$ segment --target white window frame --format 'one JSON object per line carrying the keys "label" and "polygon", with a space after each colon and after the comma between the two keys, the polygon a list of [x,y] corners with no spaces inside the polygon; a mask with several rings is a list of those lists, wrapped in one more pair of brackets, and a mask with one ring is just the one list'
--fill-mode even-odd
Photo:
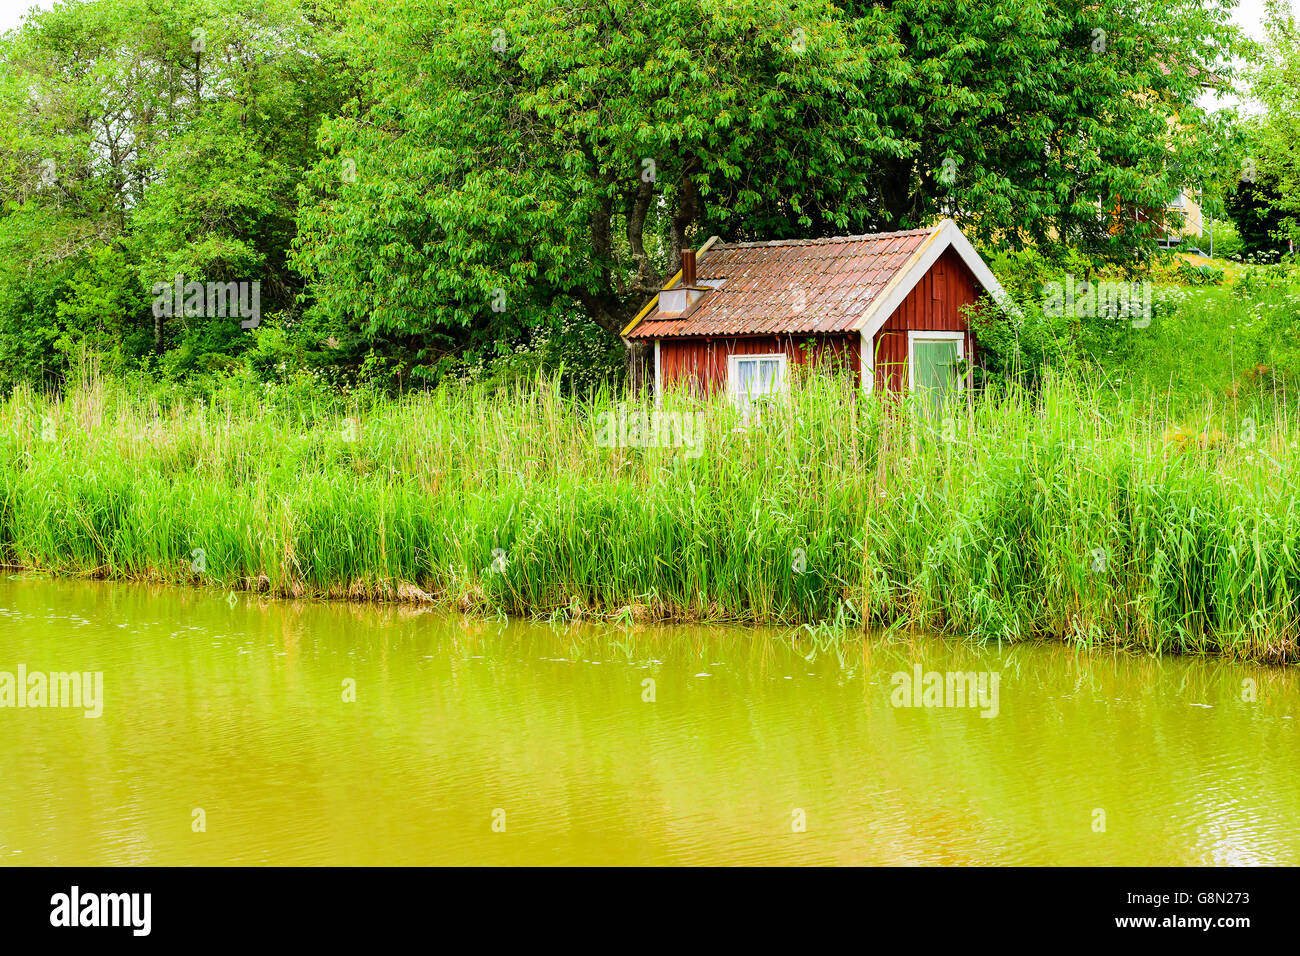
{"label": "white window frame", "polygon": [[778,360],[778,365],[775,389],[767,395],[786,394],[788,390],[788,353],[729,354],[727,358],[728,366],[727,392],[730,401],[739,408],[747,408],[750,403],[743,400],[738,391],[738,363],[742,361]]}
{"label": "white window frame", "polygon": [[[959,331],[908,330],[908,392],[914,391],[914,371],[915,367],[914,346],[917,341],[926,342],[956,341],[958,345],[958,360],[963,362],[966,358],[966,337],[967,333]],[[959,391],[966,388],[965,375],[959,381]]]}

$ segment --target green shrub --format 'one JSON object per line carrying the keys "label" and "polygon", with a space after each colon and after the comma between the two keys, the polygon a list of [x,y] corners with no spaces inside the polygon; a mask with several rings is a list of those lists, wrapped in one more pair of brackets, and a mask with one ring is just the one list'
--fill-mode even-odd
{"label": "green shrub", "polygon": [[1197,286],[1221,285],[1226,275],[1223,270],[1208,264],[1196,265],[1180,259],[1175,266],[1175,274],[1178,280],[1186,284]]}

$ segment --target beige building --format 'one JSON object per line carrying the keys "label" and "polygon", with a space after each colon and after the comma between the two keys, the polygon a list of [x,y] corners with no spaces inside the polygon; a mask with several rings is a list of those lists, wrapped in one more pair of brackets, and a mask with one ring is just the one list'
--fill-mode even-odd
{"label": "beige building", "polygon": [[[1168,227],[1165,241],[1171,244],[1179,240],[1189,238],[1199,238],[1204,233],[1204,222],[1202,210],[1198,201],[1199,195],[1194,196],[1184,189],[1166,208]],[[1181,227],[1174,225],[1180,217],[1182,221]]]}

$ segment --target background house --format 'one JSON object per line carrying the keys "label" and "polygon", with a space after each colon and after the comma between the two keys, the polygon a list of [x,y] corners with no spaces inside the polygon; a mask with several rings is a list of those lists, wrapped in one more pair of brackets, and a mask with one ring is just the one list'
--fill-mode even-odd
{"label": "background house", "polygon": [[[1144,207],[1127,208],[1120,206],[1117,215],[1131,216],[1137,222],[1154,222],[1160,230],[1156,240],[1158,245],[1165,248],[1177,246],[1186,239],[1198,239],[1204,234],[1205,220],[1200,201],[1200,191],[1182,190],[1160,210]],[[1111,228],[1112,233],[1121,228],[1119,223],[1112,221]]]}
{"label": "background house", "polygon": [[653,341],[657,401],[665,385],[686,382],[704,394],[724,390],[740,403],[784,389],[791,365],[824,360],[841,369],[865,389],[962,388],[969,383],[959,370],[976,361],[978,347],[962,310],[987,294],[1012,309],[1001,286],[953,221],[944,220],[931,229],[832,238],[725,244],[712,237],[699,251],[684,251],[682,269],[622,333],[630,340]]}

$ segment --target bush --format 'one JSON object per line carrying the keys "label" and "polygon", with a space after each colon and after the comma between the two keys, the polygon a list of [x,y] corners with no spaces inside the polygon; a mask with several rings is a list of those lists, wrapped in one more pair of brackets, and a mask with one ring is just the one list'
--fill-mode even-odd
{"label": "bush", "polygon": [[1196,265],[1180,259],[1175,267],[1175,275],[1179,281],[1189,285],[1202,286],[1221,285],[1225,277],[1224,271],[1208,264]]}
{"label": "bush", "polygon": [[1207,253],[1212,252],[1215,257],[1239,261],[1244,253],[1245,247],[1234,223],[1229,220],[1216,220],[1211,221],[1203,238],[1203,245]]}
{"label": "bush", "polygon": [[1096,271],[1096,264],[1074,250],[1050,257],[1033,247],[1014,250],[998,249],[984,250],[986,261],[1022,314],[1019,318],[1012,318],[993,308],[972,310],[969,319],[979,342],[981,368],[976,370],[977,382],[984,385],[1003,385],[1014,381],[1032,388],[1036,388],[1051,368],[1066,364],[1077,352],[1080,331],[1078,320],[1069,316],[1051,316],[1044,311],[1043,304],[1047,284],[1061,282],[1069,275],[1083,281]]}

